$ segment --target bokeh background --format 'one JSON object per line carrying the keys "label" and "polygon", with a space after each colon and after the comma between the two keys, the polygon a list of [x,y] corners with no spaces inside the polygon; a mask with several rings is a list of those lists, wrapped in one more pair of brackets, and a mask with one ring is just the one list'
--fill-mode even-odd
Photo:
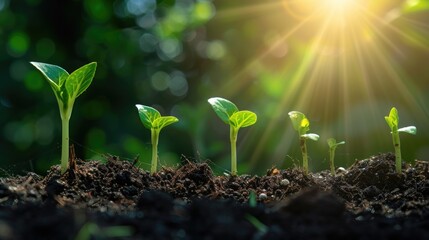
{"label": "bokeh background", "polygon": [[3,175],[31,171],[44,174],[51,164],[58,164],[60,158],[61,124],[56,100],[48,84],[28,62],[37,61],[59,65],[70,72],[91,61],[99,62],[92,86],[76,100],[70,124],[70,136],[78,157],[90,160],[103,160],[106,156],[114,155],[131,162],[139,155],[139,166],[148,170],[150,158],[150,131],[144,128],[138,117],[135,103],[153,106],[163,114],[177,116],[181,121],[166,128],[161,133],[159,151],[161,165],[174,166],[185,159],[193,161],[208,161],[218,174],[229,170],[229,129],[216,116],[207,102],[209,97],[220,96],[235,102],[240,109],[252,110],[258,114],[258,124],[240,130],[238,144],[239,172],[261,174],[273,166],[283,168],[299,165],[301,157],[296,133],[292,128],[287,112],[294,110],[304,112],[310,120],[311,131],[322,136],[318,142],[308,142],[311,171],[328,169],[328,150],[326,139],[331,137],[348,142],[337,148],[337,166],[349,166],[356,160],[380,153],[393,151],[392,140],[384,117],[393,105],[398,108],[401,126],[415,125],[418,130],[417,136],[401,135],[403,156],[408,161],[429,160],[429,0],[303,0],[299,1],[287,0],[88,0],[81,1],[0,0],[0,167]]}

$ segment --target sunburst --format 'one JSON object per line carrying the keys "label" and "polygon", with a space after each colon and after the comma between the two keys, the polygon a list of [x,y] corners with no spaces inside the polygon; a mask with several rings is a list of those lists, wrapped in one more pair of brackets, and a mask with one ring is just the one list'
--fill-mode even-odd
{"label": "sunburst", "polygon": [[[313,125],[326,138],[336,135],[352,138],[347,150],[350,161],[362,154],[372,154],[364,151],[376,146],[381,150],[390,150],[388,139],[376,130],[385,127],[382,116],[395,104],[403,108],[416,108],[409,112],[410,117],[429,121],[429,108],[424,103],[424,93],[418,89],[419,85],[407,77],[407,73],[400,65],[408,55],[407,50],[416,48],[429,53],[429,41],[424,37],[429,35],[428,24],[417,20],[411,20],[402,15],[404,1],[338,0],[304,0],[286,1],[271,1],[263,10],[279,13],[283,12],[285,19],[294,19],[296,24],[287,28],[280,36],[273,41],[267,49],[247,62],[222,89],[230,95],[234,95],[250,83],[248,75],[256,69],[264,71],[265,62],[270,57],[269,53],[286,44],[289,48],[302,46],[301,50],[294,50],[295,55],[286,54],[277,64],[289,70],[286,75],[279,66],[277,74],[285,74],[282,96],[275,105],[274,112],[287,112],[291,110],[299,110],[308,113],[310,120],[313,115],[316,120]],[[255,165],[269,145],[268,140],[282,128],[284,132],[273,152],[276,159],[284,159],[296,139],[290,128],[285,127],[289,122],[280,123],[281,115],[265,126],[261,137],[257,137],[257,146],[252,152],[251,162]],[[366,135],[376,132],[366,144],[359,143]],[[257,12],[256,8],[246,6],[247,11]],[[259,101],[264,100],[263,92]],[[241,9],[234,9],[238,14]],[[359,146],[362,150],[353,149]]]}

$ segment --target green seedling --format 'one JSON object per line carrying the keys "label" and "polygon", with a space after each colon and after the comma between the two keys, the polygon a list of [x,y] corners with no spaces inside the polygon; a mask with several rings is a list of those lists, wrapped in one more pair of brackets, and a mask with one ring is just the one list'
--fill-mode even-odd
{"label": "green seedling", "polygon": [[400,141],[399,132],[404,132],[415,135],[417,130],[415,126],[411,126],[405,127],[398,129],[399,118],[397,109],[394,106],[390,111],[389,116],[385,116],[385,119],[387,123],[391,130],[392,137],[395,150],[395,166],[397,174],[402,172],[402,162],[400,145]]}
{"label": "green seedling", "polygon": [[151,164],[151,168],[150,173],[152,174],[157,171],[158,153],[158,144],[160,131],[165,127],[171,124],[180,121],[176,117],[172,116],[163,116],[155,109],[151,107],[143,105],[136,104],[138,111],[140,119],[145,127],[151,130],[152,157]]}
{"label": "green seedling", "polygon": [[329,146],[329,157],[330,161],[329,161],[331,173],[334,177],[335,175],[335,167],[334,163],[335,153],[336,147],[339,145],[345,144],[345,141],[342,141],[337,143],[335,138],[329,138],[327,141],[327,142]]}
{"label": "green seedling", "polygon": [[235,104],[228,100],[218,97],[208,99],[208,101],[217,115],[222,121],[230,126],[230,132],[231,154],[231,175],[233,176],[237,175],[237,162],[236,143],[239,129],[243,127],[247,127],[252,125],[256,123],[257,119],[257,115],[253,112],[247,110],[239,111]]}
{"label": "green seedling", "polygon": [[58,66],[44,63],[34,62],[30,63],[37,68],[43,75],[50,85],[56,97],[59,107],[62,124],[62,143],[61,166],[61,172],[63,173],[68,169],[69,161],[69,122],[72,112],[74,103],[77,97],[81,95],[91,84],[95,74],[97,63],[93,62],[85,65],[76,70],[70,74],[65,70]]}
{"label": "green seedling", "polygon": [[303,162],[303,168],[305,173],[308,173],[308,155],[307,151],[306,140],[309,139],[316,141],[319,139],[319,135],[312,133],[306,133],[311,129],[309,128],[310,124],[309,121],[303,113],[296,111],[292,111],[288,113],[293,125],[294,129],[298,132],[300,140],[300,146],[302,154]]}

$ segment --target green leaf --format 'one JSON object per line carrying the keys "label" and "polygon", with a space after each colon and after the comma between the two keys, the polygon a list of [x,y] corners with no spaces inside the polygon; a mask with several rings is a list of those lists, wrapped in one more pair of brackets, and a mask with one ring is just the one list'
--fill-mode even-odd
{"label": "green leaf", "polygon": [[153,122],[157,119],[161,117],[161,114],[155,109],[151,107],[139,104],[136,104],[136,108],[137,107],[140,119],[145,127],[149,129],[153,128]]}
{"label": "green leaf", "polygon": [[390,111],[389,116],[385,116],[385,119],[391,130],[393,131],[398,128],[398,126],[399,118],[397,109],[394,106]]}
{"label": "green leaf", "polygon": [[398,132],[403,132],[411,134],[416,135],[417,130],[415,126],[407,126],[409,127],[405,127],[398,129]]}
{"label": "green leaf", "polygon": [[298,111],[292,111],[288,113],[288,114],[292,122],[293,126],[296,131],[300,131],[302,121],[306,118],[304,114]]}
{"label": "green leaf", "polygon": [[40,71],[56,93],[60,88],[69,75],[67,71],[60,67],[55,65],[37,62],[29,62]]}
{"label": "green leaf", "polygon": [[231,125],[238,129],[238,128],[250,126],[256,123],[257,119],[257,115],[253,112],[245,110],[244,111],[240,111],[236,112],[230,117],[229,121]]}
{"label": "green leaf", "polygon": [[238,112],[238,109],[235,104],[230,101],[229,100],[217,97],[212,98],[208,99],[208,101],[217,115],[224,123],[229,124],[229,120],[232,115],[237,112]]}
{"label": "green leaf", "polygon": [[304,114],[298,111],[292,111],[288,113],[291,120],[293,124],[294,129],[299,132],[300,135],[304,135],[306,132],[310,130],[310,123],[309,121]]}
{"label": "green leaf", "polygon": [[311,133],[307,134],[304,134],[300,136],[303,137],[307,139],[310,139],[314,141],[319,141],[317,140],[321,137],[317,134]]}
{"label": "green leaf", "polygon": [[94,77],[96,69],[97,64],[96,62],[92,62],[83,66],[71,73],[67,80],[65,84],[66,85],[66,89],[71,99],[73,100],[79,96],[88,88],[92,81]]}
{"label": "green leaf", "polygon": [[339,145],[345,144],[345,141],[342,141],[337,143],[335,139],[334,138],[331,138],[327,139],[327,141],[330,149],[331,148],[335,148]]}
{"label": "green leaf", "polygon": [[163,116],[154,120],[152,124],[152,127],[155,129],[161,130],[163,128],[169,125],[179,121],[176,117],[172,116]]}

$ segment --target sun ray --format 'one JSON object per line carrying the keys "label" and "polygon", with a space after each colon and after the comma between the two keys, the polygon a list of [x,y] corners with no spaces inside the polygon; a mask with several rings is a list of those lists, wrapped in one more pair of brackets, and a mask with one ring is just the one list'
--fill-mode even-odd
{"label": "sun ray", "polygon": [[[275,81],[274,85],[276,90],[269,100],[271,116],[260,129],[253,133],[252,146],[250,157],[250,167],[256,167],[267,148],[272,150],[272,162],[283,161],[288,155],[295,159],[300,157],[290,155],[290,149],[297,144],[295,135],[288,123],[287,111],[300,110],[307,113],[312,121],[312,127],[327,137],[337,135],[350,137],[350,145],[346,144],[343,154],[349,163],[358,156],[365,157],[364,152],[375,147],[383,150],[386,135],[380,133],[385,123],[379,120],[385,115],[384,111],[393,105],[406,108],[418,106],[419,110],[414,111],[415,116],[429,120],[429,109],[425,103],[429,98],[424,95],[419,87],[401,65],[409,55],[408,49],[416,47],[424,51],[429,51],[428,29],[429,24],[400,16],[388,16],[390,12],[400,10],[399,1],[395,1],[396,5],[386,0],[379,2],[360,0],[285,0],[265,5],[263,9],[280,6],[278,2],[283,2],[283,10],[292,21],[285,25],[284,31],[277,31],[275,39],[270,37],[268,46],[261,45],[261,51],[240,65],[240,70],[234,72],[233,76],[221,86],[219,91],[229,96],[270,84],[262,81]],[[270,65],[274,59],[272,52],[287,43],[287,53],[280,58],[275,58],[275,66]],[[256,8],[259,4],[244,8],[240,15],[253,14],[260,14]],[[232,9],[231,12],[225,11],[222,17],[228,16],[238,9]],[[270,90],[263,90],[262,95],[257,97],[263,98]],[[370,134],[373,141],[364,140]],[[279,142],[273,147],[273,140]],[[276,140],[271,139],[276,134]],[[276,30],[283,29],[276,26]]]}

